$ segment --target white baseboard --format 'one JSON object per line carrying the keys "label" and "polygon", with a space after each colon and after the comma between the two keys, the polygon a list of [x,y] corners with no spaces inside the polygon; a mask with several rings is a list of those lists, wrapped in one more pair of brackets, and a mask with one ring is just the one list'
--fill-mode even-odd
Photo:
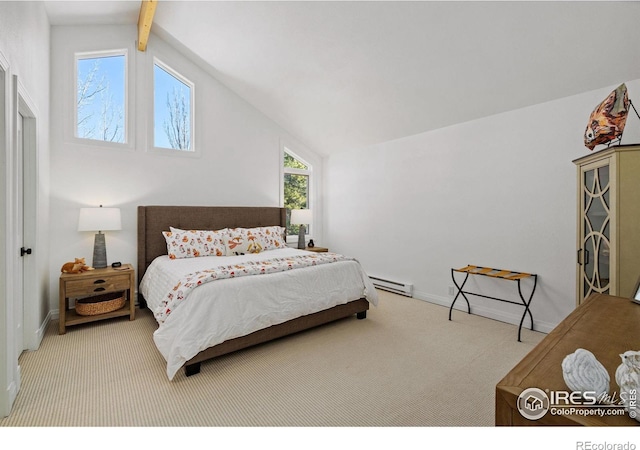
{"label": "white baseboard", "polygon": [[52,320],[53,312],[49,311],[45,319],[33,335],[31,339],[27,344],[27,350],[32,351],[38,350],[46,332],[48,326],[51,320]]}
{"label": "white baseboard", "polygon": [[[471,301],[471,313],[480,316],[519,326],[522,316],[509,313],[496,308],[491,308],[484,305],[475,305]],[[450,308],[453,298],[434,295],[418,291],[414,291],[414,298],[431,303]],[[539,321],[534,317],[534,331],[549,333],[558,325],[553,323]],[[451,317],[454,318],[456,311],[467,313],[467,306],[464,300],[458,299]],[[523,328],[530,329],[530,324],[528,316],[523,323]]]}

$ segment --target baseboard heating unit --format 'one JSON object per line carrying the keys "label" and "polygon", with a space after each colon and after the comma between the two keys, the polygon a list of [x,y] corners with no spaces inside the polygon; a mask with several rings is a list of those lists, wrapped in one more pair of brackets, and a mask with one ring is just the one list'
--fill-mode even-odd
{"label": "baseboard heating unit", "polygon": [[384,290],[405,296],[412,297],[413,289],[413,285],[405,283],[384,279],[372,276],[369,276],[373,283],[376,288]]}

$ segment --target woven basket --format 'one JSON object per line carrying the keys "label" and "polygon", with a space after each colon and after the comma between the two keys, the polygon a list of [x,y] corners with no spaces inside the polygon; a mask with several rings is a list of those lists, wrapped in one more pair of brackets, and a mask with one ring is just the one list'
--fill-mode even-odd
{"label": "woven basket", "polygon": [[121,308],[125,305],[125,298],[124,291],[120,292],[114,292],[76,300],[75,310],[77,314],[84,316],[90,316],[108,313],[115,311]]}

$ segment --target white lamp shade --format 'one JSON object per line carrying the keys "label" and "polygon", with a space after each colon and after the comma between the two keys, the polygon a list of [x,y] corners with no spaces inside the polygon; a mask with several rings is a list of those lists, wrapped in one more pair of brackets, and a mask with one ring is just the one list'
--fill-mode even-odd
{"label": "white lamp shade", "polygon": [[107,208],[100,207],[96,208],[80,208],[80,211],[78,223],[78,231],[100,231],[121,230],[121,214],[119,208]]}
{"label": "white lamp shade", "polygon": [[312,223],[312,211],[308,209],[293,209],[291,211],[290,224],[303,224],[307,225]]}

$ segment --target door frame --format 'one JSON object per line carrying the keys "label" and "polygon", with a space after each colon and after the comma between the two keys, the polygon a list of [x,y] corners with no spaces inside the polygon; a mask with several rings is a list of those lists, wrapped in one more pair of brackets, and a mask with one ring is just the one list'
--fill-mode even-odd
{"label": "door frame", "polygon": [[21,382],[21,375],[16,348],[16,292],[15,282],[17,270],[23,270],[19,258],[16,233],[17,193],[17,182],[18,178],[15,174],[18,166],[16,161],[17,131],[17,118],[19,103],[18,88],[19,84],[17,75],[11,74],[10,92],[9,133],[9,145],[6,154],[6,165],[5,169],[6,177],[6,202],[5,206],[6,242],[5,252],[6,264],[5,272],[6,294],[5,302],[6,314],[6,354],[7,392],[9,404],[9,411],[19,391]]}
{"label": "door frame", "polygon": [[[17,110],[14,114],[13,127],[12,131],[15,135],[12,149],[13,169],[13,185],[14,189],[13,200],[14,207],[11,215],[14,231],[12,235],[13,243],[21,246],[24,241],[24,162],[25,156],[23,128],[25,120],[20,113],[19,98],[16,102]],[[24,258],[18,256],[17,247],[9,247],[10,256],[14,258],[13,269],[13,294],[10,301],[14,302],[13,311],[13,321],[12,325],[15,356],[17,360],[24,349],[24,283],[25,277]]]}
{"label": "door frame", "polygon": [[[11,292],[8,259],[6,248],[9,240],[7,229],[10,214],[8,214],[8,205],[10,181],[10,174],[7,151],[2,151],[0,155],[0,183],[6,195],[0,195],[0,256],[0,272],[0,286],[4,286],[4,291],[0,292],[0,417],[8,416],[17,392],[12,387],[13,378],[10,374],[9,339],[10,334],[8,316],[9,303],[7,299],[11,298]],[[11,96],[10,92],[11,80],[8,61],[0,51],[0,141],[6,150],[11,148],[10,131],[10,119],[11,115],[10,102]]]}

